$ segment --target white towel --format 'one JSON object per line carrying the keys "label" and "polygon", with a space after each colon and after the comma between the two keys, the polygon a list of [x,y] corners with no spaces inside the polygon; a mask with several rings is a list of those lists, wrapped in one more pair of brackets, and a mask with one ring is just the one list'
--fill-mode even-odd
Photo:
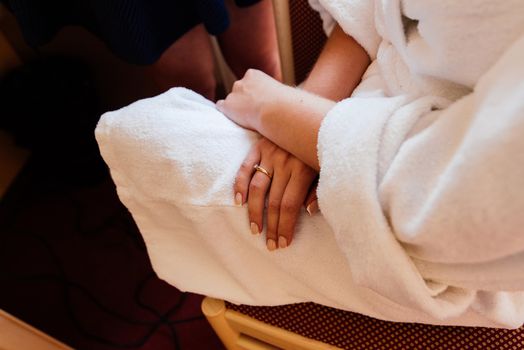
{"label": "white towel", "polygon": [[[235,302],[259,305],[273,305],[312,300],[328,305],[364,312],[368,307],[364,298],[354,296],[359,293],[351,287],[351,274],[329,228],[320,215],[313,218],[302,215],[292,248],[272,253],[266,250],[263,236],[253,237],[250,232],[246,207],[236,207],[233,202],[233,181],[242,161],[258,135],[239,127],[215,109],[214,105],[197,94],[182,88],[175,88],[159,96],[139,101],[117,111],[104,114],[95,131],[102,155],[109,166],[121,200],[129,209],[143,234],[153,266],[160,277],[181,289],[226,299]],[[378,317],[389,318],[397,313],[396,307],[394,311],[373,313]],[[325,274],[327,268],[333,274]]]}

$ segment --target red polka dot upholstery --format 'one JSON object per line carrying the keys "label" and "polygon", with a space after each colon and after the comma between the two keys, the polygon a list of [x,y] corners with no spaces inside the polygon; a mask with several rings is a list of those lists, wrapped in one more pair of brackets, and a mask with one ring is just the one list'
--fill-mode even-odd
{"label": "red polka dot upholstery", "polygon": [[292,44],[295,73],[295,79],[297,84],[302,82],[307,76],[319,55],[326,40],[322,27],[322,22],[318,13],[310,8],[306,0],[289,0],[289,7],[291,22],[291,28]]}
{"label": "red polka dot upholstery", "polygon": [[305,303],[272,307],[256,307],[226,303],[227,308],[241,313],[268,324],[344,349],[472,349],[515,350],[524,349],[524,327],[516,330],[464,327],[435,326],[411,323],[386,322],[358,314],[331,308],[312,303]]}

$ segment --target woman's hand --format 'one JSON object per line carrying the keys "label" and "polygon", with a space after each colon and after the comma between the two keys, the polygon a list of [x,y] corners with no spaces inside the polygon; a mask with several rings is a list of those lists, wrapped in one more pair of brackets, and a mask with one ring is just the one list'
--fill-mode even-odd
{"label": "woman's hand", "polygon": [[[278,247],[284,248],[290,245],[292,241],[297,220],[302,206],[307,198],[311,199],[310,190],[317,176],[317,172],[294,156],[263,137],[253,147],[244,161],[236,177],[234,187],[236,204],[241,205],[247,202],[248,208],[251,232],[257,234],[262,233],[264,209],[267,197],[266,243],[268,250],[272,251]],[[255,165],[260,165],[269,175],[254,169]]]}
{"label": "woman's hand", "polygon": [[293,87],[287,86],[259,71],[250,69],[241,80],[235,82],[232,92],[223,100],[218,101],[216,105],[217,109],[230,119],[243,127],[254,130],[295,156],[311,167],[318,170],[319,166],[317,152],[317,144],[318,132],[322,121],[329,110],[334,106],[335,102]]}
{"label": "woman's hand", "polygon": [[227,96],[225,100],[219,100],[216,104],[217,109],[223,113],[230,119],[241,126],[253,130],[258,131],[259,121],[264,109],[268,107],[271,103],[275,103],[278,99],[281,89],[285,86],[268,75],[258,70],[253,69],[249,69],[241,80],[237,80],[233,85],[231,93]]}

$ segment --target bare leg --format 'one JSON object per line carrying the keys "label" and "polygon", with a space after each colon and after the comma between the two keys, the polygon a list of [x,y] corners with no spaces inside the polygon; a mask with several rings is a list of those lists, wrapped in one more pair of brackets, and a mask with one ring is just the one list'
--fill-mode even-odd
{"label": "bare leg", "polygon": [[209,36],[203,25],[198,25],[192,29],[170,46],[162,55],[158,61],[149,67],[153,79],[162,92],[172,87],[181,86],[191,89],[201,94],[209,99],[214,100],[216,83],[214,72],[213,54]]}
{"label": "bare leg", "polygon": [[231,24],[227,31],[218,36],[219,43],[225,58],[232,70],[238,78],[242,77],[247,69],[251,68],[255,68],[263,71],[281,81],[280,59],[279,58],[272,4],[270,0],[264,0],[252,6],[245,8],[240,8],[235,5],[232,0],[226,1],[231,19]]}

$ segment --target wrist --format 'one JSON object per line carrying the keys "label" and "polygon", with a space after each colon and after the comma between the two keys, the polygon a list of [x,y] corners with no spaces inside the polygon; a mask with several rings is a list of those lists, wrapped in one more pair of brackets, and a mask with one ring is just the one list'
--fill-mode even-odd
{"label": "wrist", "polygon": [[289,97],[286,101],[286,97],[290,95],[287,89],[294,89],[286,85],[280,84],[274,88],[273,93],[266,95],[259,107],[259,111],[253,121],[253,129],[264,135],[268,125],[276,116],[284,114],[286,109],[289,104]]}
{"label": "wrist", "polygon": [[293,93],[295,88],[282,84],[274,90],[274,93],[266,97],[260,105],[259,112],[254,120],[254,130],[258,131],[261,134],[271,139],[272,130],[278,125],[285,120],[287,115],[291,114],[291,110],[289,107],[293,102]]}

